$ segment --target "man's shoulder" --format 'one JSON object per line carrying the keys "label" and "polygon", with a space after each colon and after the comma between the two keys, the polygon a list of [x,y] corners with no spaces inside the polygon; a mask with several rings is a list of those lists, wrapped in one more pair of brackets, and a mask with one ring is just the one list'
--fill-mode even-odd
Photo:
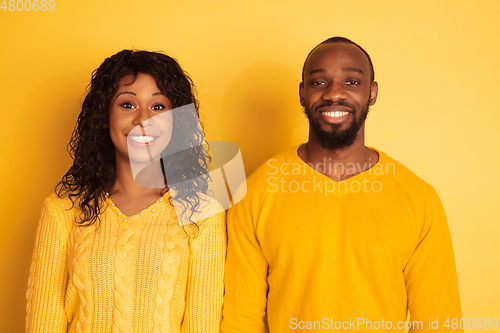
{"label": "man's shoulder", "polygon": [[239,186],[233,198],[241,198],[237,202],[236,206],[244,206],[249,204],[251,205],[263,202],[270,192],[269,189],[274,186],[278,179],[281,177],[283,166],[290,164],[290,159],[294,158],[293,154],[296,153],[298,146],[289,149],[272,157],[262,164],[246,179],[245,183]]}
{"label": "man's shoulder", "polygon": [[383,166],[385,175],[389,177],[388,179],[396,183],[414,195],[419,196],[437,195],[435,189],[426,181],[400,162],[396,160],[380,150],[375,149],[379,154],[381,160],[383,160]]}
{"label": "man's shoulder", "polygon": [[298,146],[295,146],[274,156],[263,163],[248,177],[247,181],[247,185],[249,189],[268,188],[270,180],[278,177],[282,174],[284,166],[289,166],[293,161],[293,154],[296,153]]}

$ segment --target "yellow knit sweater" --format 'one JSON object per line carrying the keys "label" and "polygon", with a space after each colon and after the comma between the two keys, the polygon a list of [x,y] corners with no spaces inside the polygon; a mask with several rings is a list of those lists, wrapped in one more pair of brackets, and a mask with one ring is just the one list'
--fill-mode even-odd
{"label": "yellow knit sweater", "polygon": [[60,199],[54,194],[46,198],[39,226],[28,286],[26,331],[41,333],[80,332],[127,332],[219,332],[223,291],[223,273],[225,253],[225,236],[224,213],[218,203],[208,197],[198,229],[192,225],[181,227],[176,218],[167,193],[150,207],[131,217],[125,216],[108,198],[106,210],[102,213],[100,222],[88,227],[77,227],[74,219],[79,209],[73,208],[69,199]]}

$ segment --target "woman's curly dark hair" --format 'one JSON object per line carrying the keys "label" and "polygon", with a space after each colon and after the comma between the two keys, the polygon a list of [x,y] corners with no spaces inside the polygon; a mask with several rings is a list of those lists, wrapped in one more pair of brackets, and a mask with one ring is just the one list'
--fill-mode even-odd
{"label": "woman's curly dark hair", "polygon": [[[207,179],[206,174],[210,159],[206,150],[202,145],[204,141],[204,133],[198,118],[199,103],[195,96],[195,87],[188,74],[184,72],[176,60],[162,53],[132,50],[123,50],[107,59],[93,72],[91,82],[68,147],[69,152],[73,160],[73,164],[56,187],[56,192],[60,198],[68,195],[74,206],[77,201],[81,212],[76,222],[81,225],[89,225],[95,223],[104,209],[105,194],[115,183],[116,172],[115,149],[106,124],[108,120],[110,100],[118,90],[120,79],[129,75],[136,77],[138,73],[150,74],[154,77],[162,94],[168,98],[173,109],[193,103],[197,112],[173,112],[173,125],[171,141],[162,153],[162,165],[164,169],[175,175],[177,179],[167,179],[167,185],[177,190],[174,198],[182,203],[194,213],[200,204],[199,193],[207,193]],[[191,148],[179,151],[179,146]]]}

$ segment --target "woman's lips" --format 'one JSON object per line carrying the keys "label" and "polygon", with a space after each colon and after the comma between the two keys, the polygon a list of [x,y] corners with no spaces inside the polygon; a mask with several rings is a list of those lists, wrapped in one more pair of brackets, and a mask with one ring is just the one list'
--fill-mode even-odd
{"label": "woman's lips", "polygon": [[128,142],[133,146],[138,147],[148,147],[152,146],[155,141],[157,140],[158,136],[156,135],[151,135],[147,134],[145,135],[141,134],[137,135],[132,134],[128,134],[127,137]]}

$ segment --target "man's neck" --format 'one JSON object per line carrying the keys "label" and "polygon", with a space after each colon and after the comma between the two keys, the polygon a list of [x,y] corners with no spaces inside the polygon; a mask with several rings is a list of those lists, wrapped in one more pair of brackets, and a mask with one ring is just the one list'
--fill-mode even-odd
{"label": "man's neck", "polygon": [[365,146],[363,141],[356,140],[352,145],[343,149],[333,150],[324,148],[316,141],[310,140],[298,149],[298,156],[305,162],[311,165],[314,169],[332,179],[336,181],[341,181],[356,175],[374,166],[378,161],[378,153],[375,151]]}

